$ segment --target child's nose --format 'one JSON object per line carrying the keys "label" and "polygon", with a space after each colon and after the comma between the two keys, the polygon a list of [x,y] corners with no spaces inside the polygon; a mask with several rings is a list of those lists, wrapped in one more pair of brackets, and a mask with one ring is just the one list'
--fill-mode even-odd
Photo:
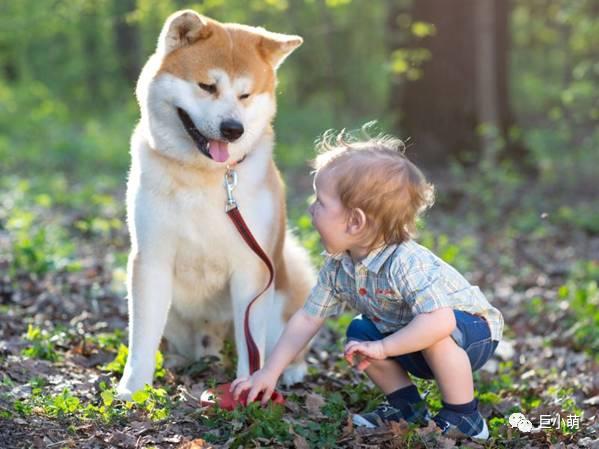
{"label": "child's nose", "polygon": [[313,209],[314,203],[311,203],[308,208],[307,210],[310,215],[313,216]]}

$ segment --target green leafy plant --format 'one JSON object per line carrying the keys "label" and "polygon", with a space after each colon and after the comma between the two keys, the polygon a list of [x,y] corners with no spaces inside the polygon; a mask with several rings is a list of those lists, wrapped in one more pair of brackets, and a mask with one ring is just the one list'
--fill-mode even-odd
{"label": "green leafy plant", "polygon": [[[145,411],[152,420],[159,421],[166,419],[169,415],[172,405],[172,404],[166,390],[161,388],[155,388],[149,385],[146,385],[143,390],[139,390],[133,393],[132,397],[132,401]],[[112,396],[107,394],[105,399],[103,396],[103,400],[107,400],[112,401]]]}
{"label": "green leafy plant", "polygon": [[322,260],[321,254],[323,249],[320,244],[320,236],[317,231],[313,228],[311,219],[309,215],[305,213],[303,213],[294,221],[297,227],[297,232],[302,246],[308,250],[315,266],[319,266]]}
{"label": "green leafy plant", "polygon": [[599,265],[594,261],[580,261],[574,265],[566,282],[557,289],[557,302],[548,302],[536,297],[531,300],[527,306],[530,313],[537,316],[550,312],[560,312],[568,329],[567,334],[577,348],[585,351],[599,359]]}
{"label": "green leafy plant", "polygon": [[67,268],[73,270],[78,268],[78,264],[71,260],[74,250],[74,244],[68,240],[66,234],[63,229],[55,225],[42,226],[34,223],[35,216],[29,211],[15,210],[7,224],[11,239],[12,245],[11,251],[12,255],[10,270],[13,275],[19,272],[27,272],[42,275],[52,270]]}
{"label": "green leafy plant", "polygon": [[81,403],[79,398],[73,395],[71,391],[65,388],[61,393],[50,398],[44,405],[44,411],[50,416],[65,416],[71,414],[73,414],[78,411]]}
{"label": "green leafy plant", "polygon": [[80,410],[80,399],[74,396],[68,388],[64,388],[59,394],[53,395],[44,394],[42,387],[36,386],[32,388],[31,394],[28,398],[18,400],[13,403],[13,410],[17,413],[24,416],[28,416],[34,413],[39,414],[43,414],[52,417],[63,417],[73,415]]}
{"label": "green leafy plant", "polygon": [[468,236],[456,242],[452,242],[446,233],[437,235],[430,231],[422,231],[419,239],[420,243],[431,250],[446,262],[453,266],[461,272],[466,272],[471,270],[474,265],[474,256],[478,247],[478,242],[474,237]]}
{"label": "green leafy plant", "polygon": [[373,388],[365,382],[359,382],[357,383],[348,383],[342,386],[340,391],[344,398],[347,406],[353,408],[351,409],[360,410],[371,411],[385,398],[381,390],[377,388]]}
{"label": "green leafy plant", "polygon": [[561,223],[566,223],[584,230],[590,234],[599,235],[599,212],[597,208],[597,204],[581,204],[574,207],[564,206],[560,207],[557,212],[556,220]]}
{"label": "green leafy plant", "polygon": [[46,331],[29,324],[25,339],[32,344],[28,347],[22,350],[22,354],[28,357],[52,361],[53,362],[57,361],[60,357],[57,351],[51,335]]}
{"label": "green leafy plant", "polygon": [[570,312],[570,316],[568,319],[571,325],[569,332],[573,337],[574,341],[578,347],[596,356],[599,361],[599,289],[596,281],[570,280],[565,285],[561,286],[558,292],[558,297],[567,302]]}
{"label": "green leafy plant", "polygon": [[294,431],[305,438],[312,447],[329,448],[333,448],[337,447],[337,441],[341,433],[342,427],[347,418],[347,412],[346,403],[343,396],[340,392],[335,392],[327,395],[325,389],[318,388],[314,391],[323,395],[325,404],[320,410],[326,418],[323,419],[318,422],[308,422],[302,425],[294,425]]}
{"label": "green leafy plant", "polygon": [[142,410],[151,420],[158,421],[166,419],[173,407],[173,403],[165,389],[152,387],[148,385],[142,390],[134,393],[131,401],[123,401],[116,399],[115,387],[110,387],[103,382],[100,385],[100,394],[89,402],[84,401],[66,387],[59,394],[49,394],[44,391],[43,382],[32,382],[32,390],[29,397],[13,401],[12,412],[24,416],[35,414],[48,416],[54,418],[73,417],[80,420],[99,419],[106,423],[111,423],[126,418],[132,410]]}
{"label": "green leafy plant", "polygon": [[272,442],[285,443],[291,439],[290,426],[283,418],[284,407],[276,404],[270,404],[263,408],[259,402],[254,402],[245,407],[239,407],[232,411],[215,408],[209,410],[208,414],[202,417],[202,423],[208,426],[212,431],[204,435],[205,440],[216,443],[231,440],[231,448],[245,447],[257,438],[265,439]]}
{"label": "green leafy plant", "polygon": [[[99,368],[103,371],[111,372],[117,374],[122,374],[127,360],[128,352],[128,347],[120,343],[116,357],[110,362]],[[166,371],[164,367],[164,359],[162,353],[159,351],[157,351],[155,356],[156,366],[154,377],[156,379],[162,379],[166,375]]]}
{"label": "green leafy plant", "polygon": [[96,334],[91,336],[91,341],[101,349],[105,350],[110,351],[118,352],[119,348],[122,344],[123,338],[123,331],[120,329],[116,329],[112,332],[108,332]]}

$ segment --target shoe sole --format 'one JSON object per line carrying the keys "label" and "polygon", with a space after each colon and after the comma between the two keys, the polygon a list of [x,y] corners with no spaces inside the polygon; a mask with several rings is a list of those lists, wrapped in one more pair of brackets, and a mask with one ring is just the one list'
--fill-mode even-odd
{"label": "shoe sole", "polygon": [[354,425],[361,427],[372,428],[376,428],[377,426],[373,424],[369,421],[364,418],[361,415],[355,414],[353,415],[352,416],[352,421]]}
{"label": "shoe sole", "polygon": [[486,420],[483,419],[483,429],[476,435],[469,437],[475,440],[484,441],[488,439],[489,437],[489,430],[487,425]]}
{"label": "shoe sole", "polygon": [[[359,427],[363,427],[372,429],[377,427],[367,420],[361,416],[354,414],[352,417],[352,423]],[[474,440],[483,441],[488,440],[489,436],[489,432],[488,427],[486,421],[483,421],[483,429],[478,434],[471,436],[464,435]]]}

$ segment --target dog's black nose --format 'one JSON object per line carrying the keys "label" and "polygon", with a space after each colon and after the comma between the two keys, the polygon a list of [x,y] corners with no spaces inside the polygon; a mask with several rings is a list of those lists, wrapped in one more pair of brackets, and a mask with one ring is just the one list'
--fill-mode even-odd
{"label": "dog's black nose", "polygon": [[237,140],[244,132],[244,127],[238,120],[229,119],[222,122],[220,126],[220,130],[222,137],[231,142]]}

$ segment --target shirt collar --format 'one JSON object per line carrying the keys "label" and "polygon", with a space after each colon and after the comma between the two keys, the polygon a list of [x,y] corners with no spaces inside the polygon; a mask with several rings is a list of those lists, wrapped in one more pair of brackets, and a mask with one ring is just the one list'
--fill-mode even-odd
{"label": "shirt collar", "polygon": [[[393,244],[389,245],[386,245],[373,249],[362,261],[358,262],[365,266],[370,271],[374,273],[378,273],[382,266],[391,255],[395,251],[399,245],[397,244]],[[341,262],[345,261],[348,264],[354,265],[350,255],[347,253],[341,252],[343,253],[330,254],[325,251],[321,254]]]}
{"label": "shirt collar", "polygon": [[390,245],[385,245],[378,248],[373,249],[361,262],[368,270],[374,273],[378,273],[382,266],[396,249],[399,245],[395,244]]}
{"label": "shirt collar", "polygon": [[343,256],[343,253],[339,253],[333,254],[329,253],[325,250],[320,253],[320,255],[326,258],[331,258],[335,260],[341,260]]}

